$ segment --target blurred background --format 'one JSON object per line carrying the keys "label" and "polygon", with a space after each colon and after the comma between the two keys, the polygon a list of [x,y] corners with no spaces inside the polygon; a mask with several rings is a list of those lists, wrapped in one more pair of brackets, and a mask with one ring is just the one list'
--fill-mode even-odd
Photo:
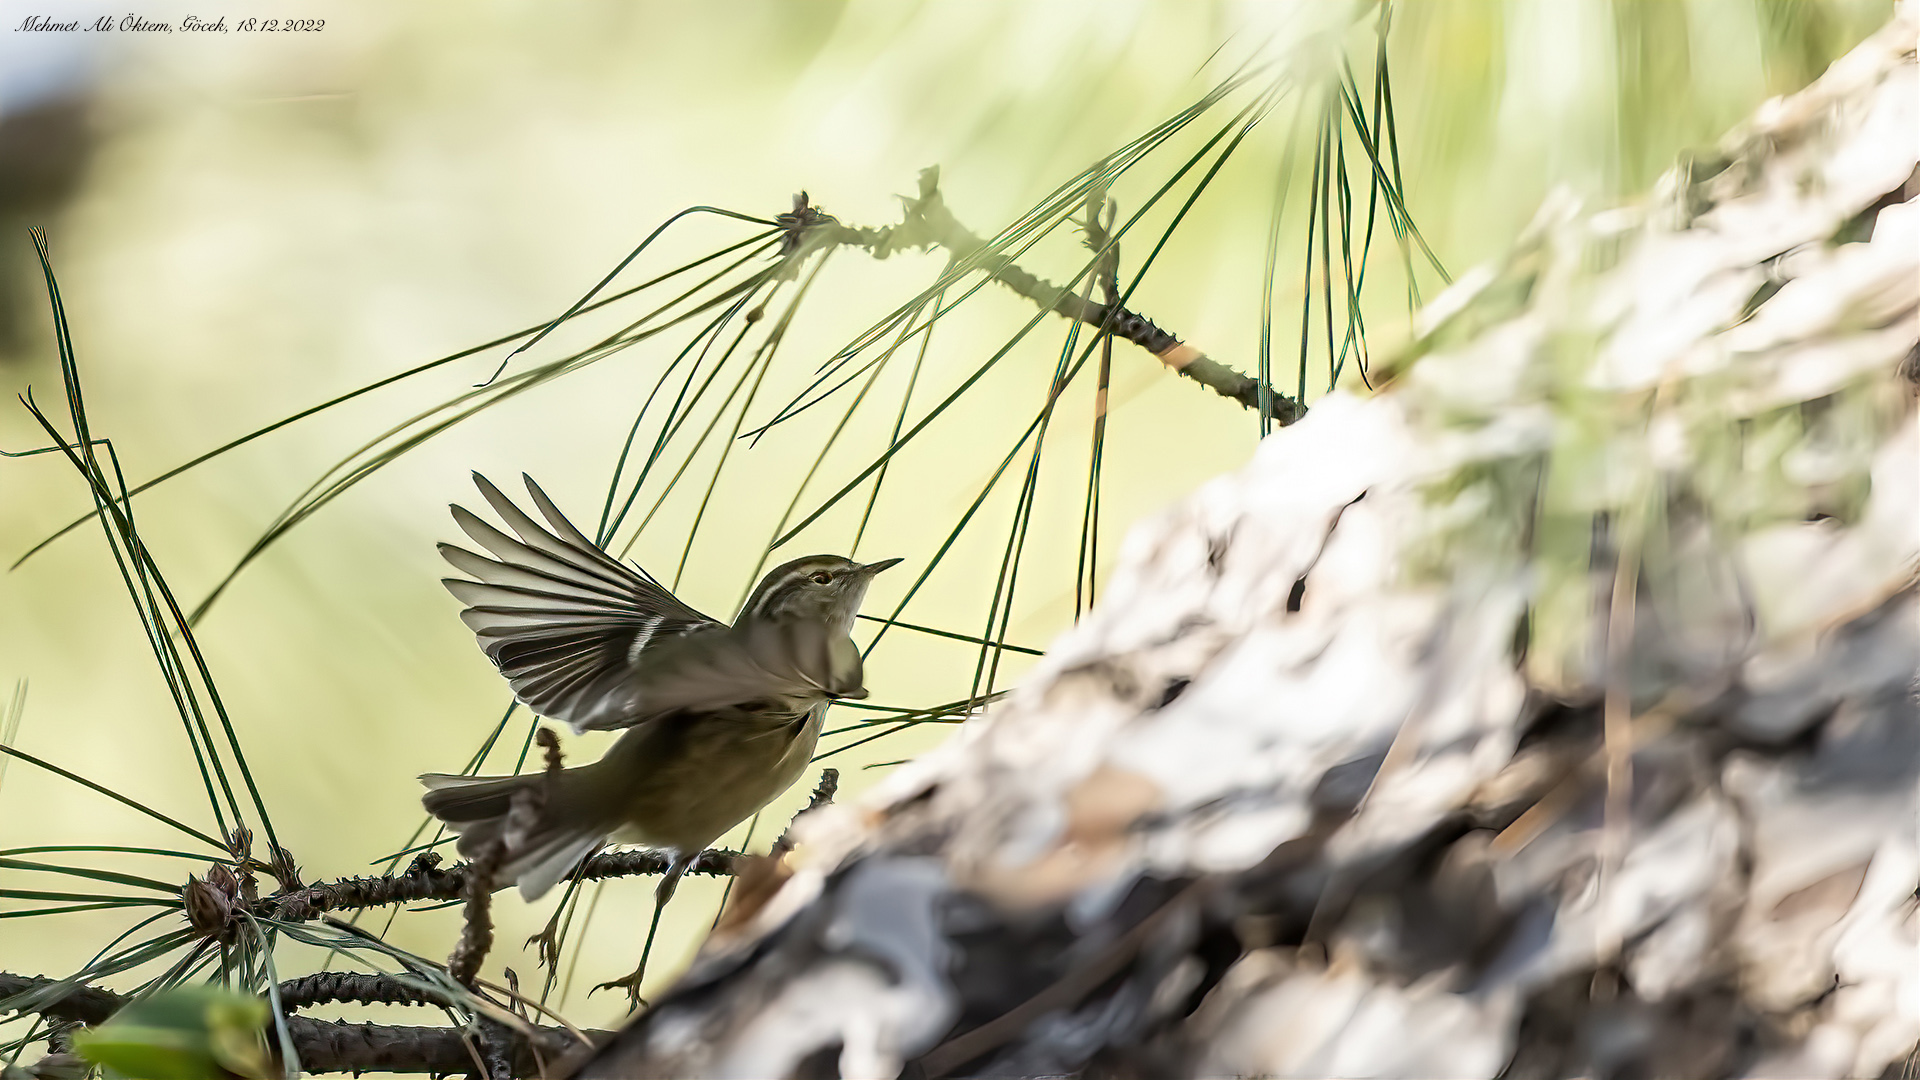
{"label": "blurred background", "polygon": [[[890,225],[930,164],[956,217],[990,237],[1080,171],[1263,59],[1285,55],[1302,87],[1349,59],[1371,94],[1379,11],[1370,5],[1176,0],[798,0],[680,3],[210,5],[195,16],[324,19],[322,31],[293,34],[60,34],[17,30],[27,16],[90,20],[104,13],[76,3],[0,1],[0,450],[47,444],[16,392],[64,413],[45,288],[26,228],[46,229],[96,434],[110,438],[129,482],[142,481],[266,424],[403,370],[555,318],[676,210],[704,204],[771,219],[799,192],[850,225]],[[692,332],[663,335],[510,398],[419,444],[321,508],[244,569],[197,626],[198,638],[280,836],[312,878],[369,873],[420,824],[417,773],[460,769],[497,724],[509,698],[445,594],[435,541],[459,539],[445,504],[478,504],[467,473],[531,474],[583,525],[598,516],[636,413]],[[1887,0],[1475,0],[1394,8],[1387,41],[1405,205],[1438,260],[1453,276],[1503,251],[1554,186],[1600,202],[1641,194],[1684,151],[1708,146],[1767,97],[1797,89],[1888,17]],[[914,375],[916,343],[894,358],[807,480],[857,385],[752,443],[737,440],[710,498],[708,480],[737,415],[764,424],[842,349],[936,280],[942,254],[839,251],[819,274],[752,403],[693,409],[687,430],[718,422],[681,483],[649,478],[620,542],[696,607],[726,618],[738,604],[791,500],[803,515],[845,483],[1035,316],[1031,302],[991,284],[941,321]],[[0,577],[0,701],[25,684],[8,742],[202,828],[213,828],[181,723],[97,526],[86,525]],[[1299,90],[1279,102],[1181,220],[1128,304],[1233,368],[1256,367],[1275,191],[1290,176],[1272,290],[1275,382],[1293,393],[1300,307],[1328,283],[1300,270],[1315,159]],[[202,600],[306,487],[365,442],[487,379],[509,352],[503,345],[448,363],[272,433],[170,480],[134,501],[142,536],[184,604]],[[775,558],[825,549],[909,561],[878,582],[865,610],[886,615],[915,582],[1044,404],[1068,327],[1049,315],[897,458],[864,529],[860,497],[828,512]],[[1062,396],[1022,515],[1025,445],[899,618],[973,637],[1003,632],[989,614],[1014,522],[1028,522],[1006,642],[1038,649],[1072,623],[1093,422],[1087,375]],[[1123,344],[1115,348],[1100,492],[1099,566],[1112,565],[1128,524],[1246,459],[1260,435],[1256,417]],[[0,772],[0,845],[175,843],[166,828],[79,786],[15,762]],[[651,880],[589,887],[554,996],[574,1022],[604,1027],[626,1012],[623,996],[585,990],[632,969],[651,905]],[[872,702],[918,708],[969,696],[982,654],[969,643],[893,629],[868,662]],[[0,460],[0,560],[10,563],[91,506],[79,476],[57,455]],[[70,972],[135,920],[111,909],[0,922],[0,969]],[[1236,99],[1177,136],[1112,188],[1124,221],[1250,100]],[[1379,267],[1362,297],[1372,353],[1386,356],[1409,320],[1408,278],[1383,223]],[[679,224],[621,280],[637,282],[758,232],[747,223],[697,216]],[[929,723],[839,753],[844,799],[952,733]],[[668,915],[652,985],[677,970],[715,914],[721,883],[686,882]],[[525,940],[554,908],[502,894],[490,969],[538,978]],[[400,914],[389,940],[436,959],[453,945],[459,910]],[[1072,280],[1088,254],[1066,226],[1019,259],[1054,282]],[[1123,288],[1179,210],[1183,189],[1121,244]],[[563,329],[507,370],[559,357],[638,316]],[[762,851],[812,788],[816,765],[753,833]],[[528,729],[518,714],[484,772],[509,769]],[[290,946],[278,955],[281,975],[318,968],[324,953]],[[1032,657],[1007,653],[992,677],[1004,689]],[[597,756],[605,739],[566,737],[571,760]],[[192,864],[155,860],[138,871],[172,881]],[[178,23],[185,9],[136,3],[133,13]],[[1429,299],[1442,283],[1424,263],[1412,282]],[[1328,386],[1322,362],[1305,379],[1310,400]],[[836,709],[829,729],[875,717]],[[1365,156],[1342,159],[1364,192]],[[47,887],[3,870],[0,885]]]}

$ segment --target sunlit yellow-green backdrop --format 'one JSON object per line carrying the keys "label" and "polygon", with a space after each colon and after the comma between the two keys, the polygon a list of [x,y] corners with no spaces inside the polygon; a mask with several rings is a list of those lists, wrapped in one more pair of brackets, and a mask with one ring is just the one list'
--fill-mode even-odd
{"label": "sunlit yellow-green backdrop", "polygon": [[[0,360],[0,389],[60,406],[59,380],[23,224],[47,227],[95,424],[136,482],[259,425],[395,371],[554,317],[671,212],[699,203],[773,216],[801,189],[843,221],[889,224],[923,165],[939,164],[948,205],[988,236],[1079,169],[1194,100],[1221,76],[1347,11],[1328,2],[809,0],[721,3],[272,3],[224,14],[326,19],[318,34],[103,35],[77,54],[91,89],[92,157],[71,198],[0,235],[27,332]],[[466,473],[533,474],[572,513],[593,520],[631,415],[683,338],[663,338],[522,396],[427,443],[323,510],[241,575],[199,632],[281,836],[312,877],[356,874],[403,842],[419,820],[417,773],[459,768],[506,705],[504,688],[456,617],[433,542],[457,537],[444,505],[476,501]],[[1398,7],[1390,47],[1409,205],[1434,250],[1453,272],[1500,252],[1556,183],[1596,200],[1640,192],[1683,149],[1708,143],[1769,95],[1794,90],[1885,17],[1887,3],[1748,0],[1421,0]],[[96,528],[68,537],[0,580],[0,696],[30,682],[16,745],[208,829],[212,826],[181,728]],[[203,596],[282,507],[332,462],[389,425],[484,378],[504,354],[497,348],[306,421],[178,478],[136,501],[142,532],[183,599]],[[1283,108],[1202,199],[1134,297],[1135,307],[1236,368],[1254,365],[1272,177],[1291,115]],[[909,558],[875,588],[870,612],[897,599],[1040,405],[1066,326],[1050,318],[897,466],[860,554]],[[1128,523],[1247,458],[1256,438],[1253,417],[1123,345],[1115,355],[1100,558],[1110,566]],[[824,407],[731,460],[681,584],[694,605],[726,616],[838,409]],[[1054,424],[1010,641],[1041,647],[1070,621],[1091,407],[1084,375]],[[839,252],[802,312],[753,417],[764,418],[836,350],[934,279],[939,255],[870,258]],[[0,782],[0,843],[173,843],[166,828],[15,762]],[[1025,458],[904,618],[979,635]],[[577,950],[564,1010],[581,1024],[613,1023],[625,1000],[585,988],[631,969],[650,906],[650,881],[610,883]],[[46,456],[0,462],[0,557],[8,561],[89,505],[73,471]],[[869,666],[875,701],[922,706],[966,694],[974,650],[897,631]],[[1033,313],[1027,301],[990,286],[938,329],[919,398],[954,386]],[[0,923],[0,969],[61,975],[133,920],[99,912]],[[906,372],[890,369],[809,492],[826,495],[884,443]],[[658,575],[672,574],[705,478],[672,498],[632,552]],[[673,905],[658,979],[685,960],[718,902],[719,884],[696,879]],[[949,732],[926,726],[840,756],[845,799],[882,775],[861,767],[926,750]],[[520,945],[552,909],[503,895],[491,970],[536,968]],[[458,911],[402,915],[391,940],[426,956],[447,954]],[[1276,336],[1284,359],[1302,294],[1297,239],[1283,239]],[[1129,213],[1217,123],[1114,188]],[[684,259],[746,236],[746,227],[704,222],[674,232],[667,248]],[[1397,277],[1368,307],[1382,344],[1405,332],[1404,288]],[[1062,281],[1085,256],[1065,232],[1022,260]],[[790,550],[844,550],[857,513],[831,515]],[[44,444],[25,411],[0,405],[0,450]],[[772,807],[754,842],[763,847],[806,794],[798,788]],[[283,975],[321,962],[291,946],[280,953]],[[1122,247],[1125,278],[1150,245],[1145,234]],[[186,9],[148,3],[134,10],[177,21]],[[576,758],[597,754],[600,739],[567,739]],[[3,59],[42,47],[11,33]],[[30,12],[6,0],[0,34]],[[1364,60],[1370,16],[1352,36]]]}

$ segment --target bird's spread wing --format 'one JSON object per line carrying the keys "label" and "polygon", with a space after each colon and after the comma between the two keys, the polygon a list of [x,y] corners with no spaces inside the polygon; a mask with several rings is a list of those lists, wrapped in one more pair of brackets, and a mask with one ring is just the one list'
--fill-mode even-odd
{"label": "bird's spread wing", "polygon": [[534,503],[553,531],[543,528],[477,473],[475,483],[518,541],[455,505],[453,515],[466,534],[496,557],[491,559],[449,544],[439,545],[445,559],[475,580],[445,579],[446,587],[468,607],[461,615],[525,706],[579,730],[625,728],[670,713],[763,705],[798,710],[827,697],[864,697],[860,659],[851,642],[816,623],[750,620],[731,628],[692,609],[651,579],[607,555],[568,521],[530,478],[525,479]]}
{"label": "bird's spread wing", "polygon": [[474,482],[517,539],[510,537],[459,506],[451,508],[456,521],[469,537],[496,557],[491,559],[449,544],[440,544],[441,553],[455,568],[477,580],[445,579],[446,587],[468,607],[460,615],[506,678],[520,701],[539,714],[568,723],[576,729],[624,727],[637,721],[630,685],[633,673],[661,643],[724,631],[724,625],[690,608],[654,581],[606,554],[568,521],[532,480],[525,478],[532,500],[553,531],[543,528],[478,473]]}
{"label": "bird's spread wing", "polygon": [[847,636],[810,621],[767,621],[749,618],[706,639],[691,637],[668,644],[638,673],[633,687],[648,716],[680,711],[702,712],[763,704],[781,712],[800,712],[826,698],[865,698],[860,655]]}

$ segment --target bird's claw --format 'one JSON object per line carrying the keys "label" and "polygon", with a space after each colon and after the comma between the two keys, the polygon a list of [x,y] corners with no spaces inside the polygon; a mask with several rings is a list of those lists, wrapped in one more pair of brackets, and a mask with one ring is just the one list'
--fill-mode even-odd
{"label": "bird's claw", "polygon": [[651,1004],[639,994],[641,982],[644,973],[643,970],[638,970],[621,978],[599,984],[593,987],[591,992],[597,992],[601,990],[619,988],[626,991],[631,1007],[637,1009]]}
{"label": "bird's claw", "polygon": [[536,949],[537,961],[540,965],[556,969],[560,952],[555,925],[551,921],[544,930],[526,939],[525,945]]}

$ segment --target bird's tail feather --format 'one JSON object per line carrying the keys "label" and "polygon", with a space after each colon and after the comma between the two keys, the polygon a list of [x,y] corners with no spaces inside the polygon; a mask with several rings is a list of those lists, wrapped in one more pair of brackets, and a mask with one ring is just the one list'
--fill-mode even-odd
{"label": "bird's tail feather", "polygon": [[[478,777],[430,774],[420,777],[429,790],[423,798],[424,807],[459,834],[458,851],[471,860],[492,848],[506,830],[515,792],[547,780],[540,774],[503,777]],[[608,830],[600,824],[556,812],[561,807],[543,807],[533,826],[515,843],[496,872],[498,880],[516,882],[523,897],[529,901],[541,897],[580,862],[605,844]]]}
{"label": "bird's tail feather", "polygon": [[429,790],[423,799],[426,810],[464,834],[463,825],[503,816],[510,808],[512,795],[526,786],[527,781],[538,778],[529,776],[487,777],[441,774],[426,774],[419,778]]}

